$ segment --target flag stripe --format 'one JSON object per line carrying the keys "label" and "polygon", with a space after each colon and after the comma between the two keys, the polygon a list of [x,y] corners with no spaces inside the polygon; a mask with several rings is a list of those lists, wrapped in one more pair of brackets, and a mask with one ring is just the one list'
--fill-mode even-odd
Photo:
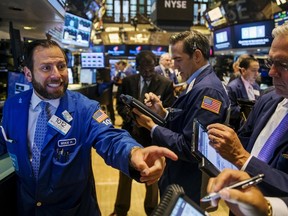
{"label": "flag stripe", "polygon": [[93,115],[93,117],[96,121],[100,123],[109,117],[101,110],[97,110]]}
{"label": "flag stripe", "polygon": [[204,96],[201,106],[201,108],[208,110],[215,113],[219,114],[222,103],[222,102],[213,98],[206,96]]}

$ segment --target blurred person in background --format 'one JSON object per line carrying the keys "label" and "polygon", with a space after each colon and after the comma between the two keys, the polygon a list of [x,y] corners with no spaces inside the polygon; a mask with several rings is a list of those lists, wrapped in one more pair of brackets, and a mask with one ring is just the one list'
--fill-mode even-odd
{"label": "blurred person in background", "polygon": [[[260,67],[257,59],[250,57],[246,57],[239,63],[240,76],[232,81],[227,85],[228,92],[231,103],[231,112],[230,125],[237,131],[241,125],[241,108],[237,100],[242,99],[240,100],[255,102],[260,96],[260,88],[256,80],[258,76],[258,72]],[[245,116],[246,119],[249,116]]]}
{"label": "blurred person in background", "polygon": [[[119,96],[122,94],[127,94],[143,102],[144,102],[144,94],[148,92],[153,92],[161,98],[165,106],[171,106],[174,101],[173,88],[173,83],[168,79],[156,73],[154,69],[156,62],[156,56],[150,51],[143,51],[136,55],[136,68],[139,73],[134,75],[129,76],[123,79],[122,85],[118,88],[117,99],[117,110],[119,114],[123,119],[123,124],[122,128],[128,131],[134,139],[144,146],[150,146],[152,143],[150,132],[146,129],[137,125],[131,116],[131,111],[121,100]],[[119,181],[117,195],[112,215],[122,216],[126,216],[130,208],[131,195],[132,179],[127,176],[122,172],[119,172]],[[144,203],[144,208],[147,215],[150,215],[154,209],[158,204],[158,188],[157,183],[150,185],[146,185],[146,193]],[[149,86],[144,87],[145,83]]]}
{"label": "blurred person in background", "polygon": [[165,53],[160,56],[159,65],[155,67],[155,72],[171,80],[174,84],[178,84],[178,80],[175,72],[172,68],[172,61],[171,57],[169,53]]}

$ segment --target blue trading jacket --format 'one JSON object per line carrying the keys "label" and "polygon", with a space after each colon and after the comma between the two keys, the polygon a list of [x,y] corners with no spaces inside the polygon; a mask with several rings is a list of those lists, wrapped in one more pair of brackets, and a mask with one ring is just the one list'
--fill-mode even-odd
{"label": "blue trading jacket", "polygon": [[[48,216],[81,216],[100,215],[95,193],[95,188],[91,164],[91,147],[95,148],[98,154],[104,159],[107,164],[119,169],[127,175],[138,174],[129,171],[128,156],[132,146],[141,146],[134,141],[126,131],[113,128],[109,118],[103,118],[102,114],[96,114],[99,109],[99,103],[95,101],[90,100],[81,94],[67,90],[64,96],[61,98],[60,103],[55,115],[63,120],[62,112],[67,110],[73,118],[70,124],[71,128],[66,135],[63,135],[51,127],[49,127],[45,141],[41,154],[41,163],[39,173],[39,181],[35,182],[29,157],[29,153],[27,141],[28,113],[32,91],[31,89],[7,100],[4,106],[3,120],[3,124],[7,137],[14,142],[6,142],[8,152],[11,158],[18,177],[18,210],[20,215],[31,216],[35,215]],[[3,136],[0,143],[3,144]]]}

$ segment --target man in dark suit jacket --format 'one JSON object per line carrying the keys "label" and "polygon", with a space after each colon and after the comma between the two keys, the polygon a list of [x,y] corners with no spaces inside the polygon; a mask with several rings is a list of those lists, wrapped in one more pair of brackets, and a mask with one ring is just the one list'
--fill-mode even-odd
{"label": "man in dark suit jacket", "polygon": [[158,145],[165,146],[175,152],[179,157],[179,161],[176,163],[167,160],[167,165],[162,177],[159,182],[160,195],[162,195],[170,184],[178,184],[183,188],[187,196],[199,203],[200,199],[202,175],[198,162],[191,153],[191,140],[193,133],[193,122],[196,117],[202,124],[206,126],[214,122],[225,122],[227,118],[229,103],[229,98],[221,82],[216,75],[208,61],[210,48],[208,38],[196,30],[178,33],[170,37],[172,55],[175,66],[180,72],[182,79],[186,81],[187,87],[184,92],[180,95],[170,109],[164,109],[165,106],[154,93],[149,93],[146,97],[147,106],[151,104],[150,108],[158,111],[157,113],[163,117],[166,117],[167,123],[163,126],[158,125],[149,117],[134,110],[137,114],[137,122],[151,131],[153,140]]}
{"label": "man in dark suit jacket", "polygon": [[169,53],[165,53],[160,56],[159,65],[155,67],[155,69],[156,73],[165,77],[171,80],[174,84],[178,84],[178,80],[176,75],[172,68],[171,69],[172,64],[172,60],[170,55]]}
{"label": "man in dark suit jacket", "polygon": [[[241,118],[241,108],[238,103],[237,100],[238,99],[254,101],[258,99],[260,95],[260,87],[255,81],[258,75],[259,68],[259,64],[258,60],[252,57],[247,57],[242,60],[239,65],[241,73],[241,76],[235,79],[229,83],[227,87],[230,101],[231,101],[231,112],[230,125],[231,125],[235,128],[236,132],[240,126]],[[249,116],[245,116],[246,118]]]}
{"label": "man in dark suit jacket", "polygon": [[[266,170],[264,162],[273,168],[283,171],[288,174],[288,137],[287,135],[288,129],[286,121],[288,116],[288,63],[282,60],[277,59],[288,59],[288,51],[286,48],[288,45],[288,24],[284,24],[273,29],[272,36],[274,37],[269,54],[269,58],[266,65],[270,68],[269,74],[273,79],[275,90],[268,93],[262,96],[255,105],[244,126],[240,129],[238,133],[240,141],[232,129],[220,124],[214,124],[207,127],[212,146],[225,158],[234,164],[239,168],[247,170],[252,175]],[[263,180],[275,178],[275,187],[283,187],[287,188],[287,181],[281,181],[281,179],[276,179],[273,173],[268,173]],[[273,195],[277,190],[271,187],[263,191],[265,195]],[[263,153],[266,153],[267,157],[263,157]],[[277,131],[278,136],[273,137]],[[283,120],[286,123],[282,126]],[[271,145],[267,146],[268,142]],[[260,160],[264,161],[261,164]]]}
{"label": "man in dark suit jacket", "polygon": [[[122,128],[127,130],[138,142],[145,146],[150,146],[152,142],[149,131],[142,127],[137,126],[131,117],[130,111],[120,99],[120,94],[127,94],[132,96],[135,98],[144,101],[140,97],[143,90],[143,83],[146,82],[148,86],[145,92],[153,92],[162,99],[165,106],[171,106],[174,100],[173,87],[172,82],[164,77],[155,73],[154,69],[156,61],[156,56],[150,51],[141,51],[136,57],[136,64],[139,74],[132,75],[123,79],[122,85],[118,88],[117,99],[117,110],[119,114],[123,119],[123,124]],[[126,215],[130,207],[131,191],[132,179],[120,172],[119,182],[117,196],[115,204],[114,211],[111,215],[124,216]],[[158,204],[158,188],[157,183],[150,186],[146,186],[146,195],[144,203],[145,212],[149,216]]]}

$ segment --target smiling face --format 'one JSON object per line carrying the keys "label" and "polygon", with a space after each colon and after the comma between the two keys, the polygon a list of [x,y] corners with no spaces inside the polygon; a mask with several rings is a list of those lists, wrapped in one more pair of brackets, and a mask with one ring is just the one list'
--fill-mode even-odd
{"label": "smiling face", "polygon": [[25,66],[24,71],[26,77],[29,82],[32,82],[34,90],[39,97],[43,99],[55,99],[59,98],[63,96],[68,86],[68,73],[67,66],[63,52],[58,47],[54,46],[47,48],[41,46],[37,46],[34,50],[33,55],[33,72]]}

